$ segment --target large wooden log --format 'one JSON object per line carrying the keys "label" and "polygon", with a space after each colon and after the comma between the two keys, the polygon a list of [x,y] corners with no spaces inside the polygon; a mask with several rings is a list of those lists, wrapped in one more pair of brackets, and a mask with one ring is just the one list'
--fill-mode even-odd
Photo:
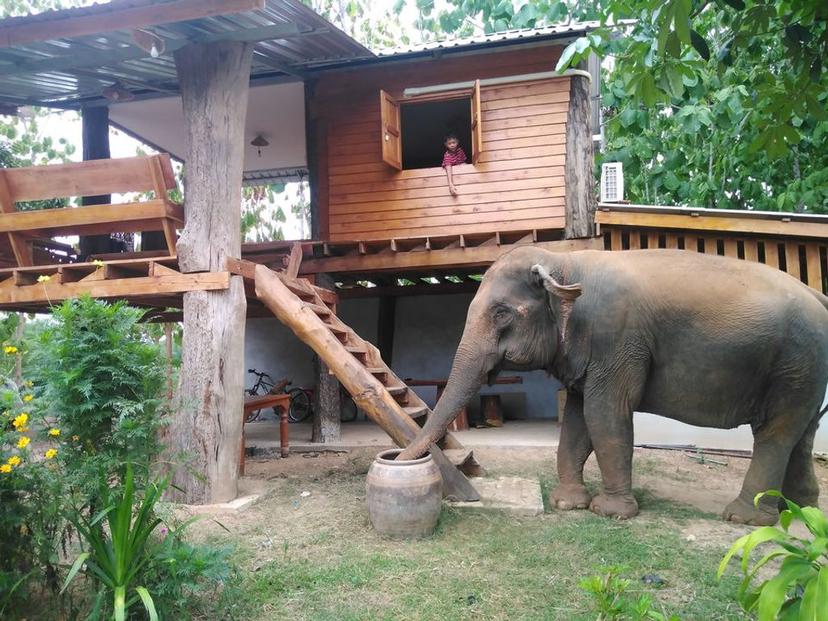
{"label": "large wooden log", "polygon": [[311,441],[317,443],[332,443],[339,442],[341,438],[341,423],[340,419],[341,405],[339,382],[329,371],[328,365],[317,356],[314,356],[314,367],[316,374],[316,389],[314,397],[312,436]]}
{"label": "large wooden log", "polygon": [[566,135],[566,152],[565,175],[566,198],[565,209],[566,216],[565,229],[565,238],[570,239],[592,237],[594,233],[594,216],[596,207],[595,192],[593,147],[590,117],[590,88],[589,77],[573,74],[570,78],[570,91]]}
{"label": "large wooden log", "polygon": [[[240,210],[245,124],[252,45],[238,42],[221,42],[214,44],[191,44],[176,51],[175,58],[188,134],[185,180],[185,210],[187,223],[178,244],[179,266],[182,272],[222,271],[227,257],[239,257],[241,253]],[[180,411],[173,417],[170,435],[173,452],[190,454],[195,469],[178,471],[174,482],[183,490],[183,500],[192,503],[223,502],[236,497],[243,410],[244,367],[244,337],[246,302],[242,276],[232,276],[229,290],[221,292],[193,292],[184,295],[184,333],[181,378],[179,388]]]}

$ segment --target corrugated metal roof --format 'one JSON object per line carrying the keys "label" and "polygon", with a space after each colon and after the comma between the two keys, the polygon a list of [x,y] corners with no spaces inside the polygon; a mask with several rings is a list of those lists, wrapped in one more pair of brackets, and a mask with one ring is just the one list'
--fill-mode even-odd
{"label": "corrugated metal roof", "polygon": [[[165,51],[156,59],[136,45],[132,31],[127,29],[42,41],[22,43],[0,48],[0,103],[15,105],[32,104],[71,107],[101,99],[101,91],[117,81],[136,97],[154,96],[177,91],[177,80],[172,52],[191,41],[217,41],[230,35],[256,41],[251,72],[251,79],[276,79],[287,76],[302,77],[308,66],[319,67],[375,56],[369,50],[297,0],[267,0],[261,9],[156,25],[147,29],[163,40]],[[165,3],[149,0],[116,0],[110,3],[0,20],[0,29],[9,33],[22,26],[86,16],[110,16],[118,11]]]}
{"label": "corrugated metal roof", "polygon": [[534,28],[508,30],[459,38],[451,38],[425,43],[404,45],[376,51],[378,57],[398,56],[440,50],[449,50],[479,45],[514,42],[525,40],[539,40],[547,38],[556,38],[580,35],[599,26],[599,22],[570,22]]}
{"label": "corrugated metal roof", "polygon": [[476,47],[574,37],[598,25],[590,22],[561,24],[411,45],[381,51],[375,54],[343,32],[298,0],[264,0],[262,8],[218,15],[222,8],[221,0],[204,3],[206,17],[153,25],[145,29],[162,40],[165,48],[159,57],[154,57],[137,45],[131,29],[114,30],[54,39],[15,43],[21,27],[53,23],[57,29],[62,20],[92,16],[111,22],[119,17],[119,12],[151,7],[162,9],[164,4],[174,5],[178,0],[113,0],[107,3],[0,20],[0,104],[15,106],[34,105],[70,108],[105,103],[103,90],[117,84],[137,100],[178,93],[178,83],[172,52],[192,41],[209,42],[229,38],[255,41],[250,80],[260,84],[288,79],[304,79],[309,73],[330,68],[412,57],[441,50],[450,51]]}

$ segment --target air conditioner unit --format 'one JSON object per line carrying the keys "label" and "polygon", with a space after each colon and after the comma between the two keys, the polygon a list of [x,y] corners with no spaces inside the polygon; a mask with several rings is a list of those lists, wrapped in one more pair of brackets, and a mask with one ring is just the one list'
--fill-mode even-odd
{"label": "air conditioner unit", "polygon": [[624,199],[624,187],[623,168],[621,162],[602,163],[600,190],[600,201],[603,203],[622,202]]}

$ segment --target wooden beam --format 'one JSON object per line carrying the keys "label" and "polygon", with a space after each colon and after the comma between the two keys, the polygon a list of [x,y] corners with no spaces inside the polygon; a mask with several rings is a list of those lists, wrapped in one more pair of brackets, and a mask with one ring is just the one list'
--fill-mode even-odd
{"label": "wooden beam", "polygon": [[570,84],[566,136],[565,183],[565,211],[566,215],[565,230],[565,238],[570,239],[592,237],[594,233],[594,216],[597,202],[594,192],[594,162],[591,120],[590,81],[586,76],[573,75],[569,78]]}
{"label": "wooden beam", "polygon": [[60,282],[59,278],[53,276],[46,282],[0,288],[0,305],[27,303],[49,303],[77,297],[88,294],[97,299],[157,297],[167,294],[177,294],[193,291],[214,291],[227,289],[230,284],[230,272],[206,272],[208,273],[180,274],[173,276],[153,276],[120,278],[108,280],[102,278],[90,279],[86,278],[75,282]]}
{"label": "wooden beam", "polygon": [[[300,271],[300,275],[324,272],[330,273],[384,271],[400,271],[424,268],[436,268],[445,269],[471,267],[486,267],[495,261],[498,257],[516,246],[511,245],[501,246],[492,245],[460,248],[449,248],[424,252],[399,252],[391,254],[362,255],[342,257],[332,256],[324,258],[308,258],[303,261]],[[591,249],[596,250],[603,249],[603,241],[597,238],[539,242],[533,246],[555,252],[566,252]]]}
{"label": "wooden beam", "polygon": [[12,19],[6,24],[0,23],[0,49],[41,41],[46,41],[147,27],[220,15],[264,9],[265,0],[177,0],[163,3],[153,2],[133,3],[125,8],[120,8],[117,3],[113,5],[99,5],[96,10],[65,10],[48,19],[40,19],[21,24]]}
{"label": "wooden beam", "polygon": [[377,287],[356,287],[344,289],[338,289],[338,294],[341,299],[414,296],[429,295],[442,295],[464,293],[475,293],[479,287],[479,281],[469,281],[460,283],[448,283],[432,285],[420,285]]}
{"label": "wooden beam", "polygon": [[709,231],[737,233],[747,233],[784,236],[789,237],[822,238],[828,237],[828,223],[810,222],[793,220],[779,220],[741,217],[736,215],[723,214],[719,216],[682,214],[599,210],[594,217],[602,226],[627,226],[631,227],[676,229],[687,231]]}

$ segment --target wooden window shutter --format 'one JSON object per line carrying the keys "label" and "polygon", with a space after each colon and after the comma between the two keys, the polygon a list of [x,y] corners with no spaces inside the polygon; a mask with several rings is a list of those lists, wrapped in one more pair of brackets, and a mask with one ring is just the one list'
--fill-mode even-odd
{"label": "wooden window shutter", "polygon": [[401,124],[399,103],[385,91],[381,90],[380,95],[382,157],[383,161],[396,169],[401,170],[402,166]]}
{"label": "wooden window shutter", "polygon": [[472,160],[473,165],[477,163],[483,150],[482,131],[481,97],[480,94],[480,79],[475,81],[472,93],[471,102]]}

